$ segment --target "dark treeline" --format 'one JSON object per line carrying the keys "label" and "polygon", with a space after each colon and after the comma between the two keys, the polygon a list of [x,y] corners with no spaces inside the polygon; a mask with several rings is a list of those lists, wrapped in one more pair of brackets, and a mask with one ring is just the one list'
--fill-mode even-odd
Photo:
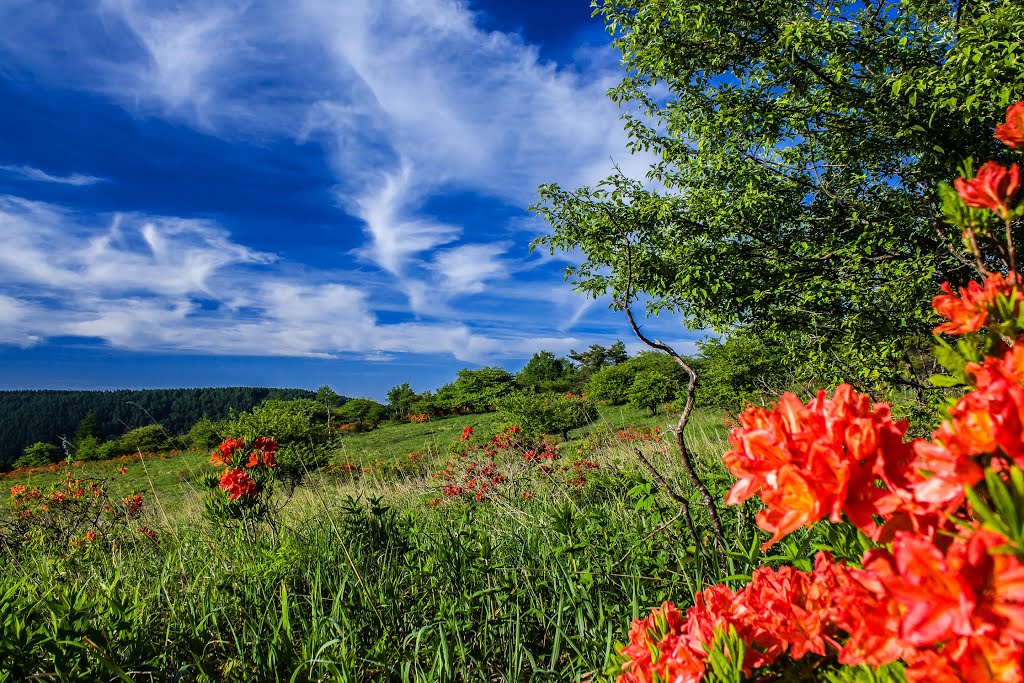
{"label": "dark treeline", "polygon": [[118,436],[131,429],[158,422],[170,433],[183,433],[205,415],[214,420],[226,418],[231,411],[238,412],[249,410],[272,395],[284,399],[315,398],[315,392],[301,389],[279,389],[252,387],[92,391],[37,390],[0,391],[0,468],[19,458],[26,446],[39,441],[58,444],[61,436],[73,438],[77,427],[90,412],[95,416],[106,438]]}

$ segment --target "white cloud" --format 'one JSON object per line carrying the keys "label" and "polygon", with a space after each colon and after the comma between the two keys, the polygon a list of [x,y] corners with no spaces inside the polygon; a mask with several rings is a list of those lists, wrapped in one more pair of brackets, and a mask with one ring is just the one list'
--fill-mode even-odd
{"label": "white cloud", "polygon": [[71,335],[98,338],[117,348],[236,355],[330,357],[343,353],[446,353],[476,363],[493,354],[505,355],[508,345],[497,340],[510,332],[497,329],[498,337],[450,320],[381,323],[376,312],[376,296],[342,280],[344,273],[304,271],[294,276],[278,265],[273,255],[255,252],[235,243],[221,227],[204,220],[120,214],[97,226],[82,222],[73,213],[53,205],[0,195],[0,231],[9,238],[0,256],[0,286],[21,296],[0,295],[0,343],[28,346],[48,337]]}
{"label": "white cloud", "polygon": [[30,331],[34,326],[28,318],[33,314],[32,307],[15,298],[0,294],[0,343],[16,345],[25,348],[40,342],[41,338],[38,334],[34,334]]}
{"label": "white cloud", "polygon": [[166,4],[129,0],[102,0],[96,13],[103,28],[70,36],[65,53],[41,46],[43,35],[61,31],[68,19],[55,10],[20,3],[0,12],[0,22],[23,29],[1,38],[7,49],[40,71],[111,95],[130,109],[183,120],[226,137],[275,133],[306,143],[314,141],[327,147],[337,175],[341,205],[365,221],[369,243],[363,253],[401,279],[418,277],[412,270],[428,266],[415,257],[459,238],[462,229],[416,213],[425,198],[442,191],[470,191],[522,206],[532,202],[537,184],[554,180],[570,185],[596,181],[611,170],[611,157],[631,167],[618,111],[604,93],[619,77],[614,60],[586,50],[587,75],[541,60],[537,49],[517,36],[481,30],[467,4],[454,0],[299,0],[293,3],[240,2],[229,0]]}
{"label": "white cloud", "polygon": [[1,172],[35,181],[74,186],[87,186],[105,182],[105,178],[77,173],[73,173],[65,176],[53,175],[34,167],[19,165],[0,165]]}
{"label": "white cloud", "polygon": [[475,294],[485,291],[489,281],[508,277],[509,264],[500,258],[510,245],[509,244],[466,244],[437,253],[430,267],[439,275],[445,289],[456,294]]}
{"label": "white cloud", "polygon": [[[510,239],[523,240],[524,220],[490,226],[485,236],[427,211],[433,198],[463,194],[521,207],[533,202],[536,185],[553,180],[569,186],[593,182],[610,172],[613,157],[627,173],[646,168],[646,158],[628,156],[618,111],[604,93],[620,77],[614,60],[586,51],[586,74],[545,61],[518,36],[482,30],[467,3],[457,0],[302,0],[291,2],[98,0],[72,12],[62,5],[16,0],[0,5],[0,53],[46,82],[102,93],[136,115],[160,117],[229,139],[321,145],[335,175],[337,204],[363,221],[365,240],[354,253],[383,271],[372,273],[375,290],[347,264],[299,277],[273,265],[276,257],[244,247],[211,221],[126,213],[92,221],[62,207],[0,197],[0,230],[7,238],[0,256],[0,289],[18,296],[20,321],[59,304],[61,323],[57,331],[32,324],[25,335],[86,334],[122,347],[236,354],[321,356],[339,353],[444,352],[474,360],[534,351],[523,344],[571,345],[579,340],[558,337],[558,321],[566,334],[592,310],[555,277],[524,282],[513,277],[546,260],[511,256]],[[380,313],[400,308],[417,320],[382,324]],[[406,298],[405,307],[396,307],[394,292]],[[63,181],[41,171],[38,180]]]}

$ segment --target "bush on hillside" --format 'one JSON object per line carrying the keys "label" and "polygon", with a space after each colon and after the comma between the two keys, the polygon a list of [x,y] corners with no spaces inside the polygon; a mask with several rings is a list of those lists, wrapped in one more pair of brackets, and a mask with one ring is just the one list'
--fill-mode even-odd
{"label": "bush on hillside", "polygon": [[152,452],[166,450],[172,447],[170,436],[160,424],[151,424],[128,431],[118,439],[120,449],[119,453]]}
{"label": "bush on hillside", "polygon": [[494,410],[499,399],[515,390],[515,376],[500,367],[486,367],[475,370],[465,369],[459,370],[455,381],[440,388],[434,398],[435,411],[453,413],[480,413]]}
{"label": "bush on hillside", "polygon": [[202,451],[210,449],[219,444],[222,440],[219,431],[221,427],[219,424],[211,420],[208,416],[204,415],[191,428],[185,438],[186,441],[191,448]]}
{"label": "bush on hillside", "polygon": [[19,459],[14,462],[14,467],[18,468],[27,467],[37,467],[46,465],[57,462],[62,459],[62,452],[60,448],[53,444],[42,442],[37,442],[25,448],[24,453]]}
{"label": "bush on hillside", "polygon": [[315,470],[327,462],[333,437],[327,428],[327,414],[323,405],[314,400],[306,399],[285,400],[268,399],[251,411],[242,413],[222,425],[223,437],[245,438],[247,443],[252,443],[257,437],[273,437],[280,447],[276,454],[278,478],[293,488],[306,473]]}
{"label": "bush on hillside", "polygon": [[388,418],[388,411],[387,407],[371,399],[357,398],[348,401],[335,412],[337,418],[346,423],[353,424],[363,429],[375,426]]}
{"label": "bush on hillside", "polygon": [[621,405],[627,403],[629,396],[629,389],[633,382],[634,374],[626,365],[612,365],[602,369],[591,376],[584,389],[585,395],[592,400],[613,405]]}
{"label": "bush on hillside", "polygon": [[557,393],[535,394],[524,392],[516,392],[498,400],[498,409],[508,417],[510,421],[520,426],[527,432],[533,434],[559,434],[567,440],[569,431],[588,425],[598,418],[598,412],[593,402],[574,395]]}
{"label": "bush on hillside", "polygon": [[577,373],[568,359],[556,357],[552,352],[542,351],[535,354],[516,376],[516,383],[525,390],[541,393],[548,392],[567,392],[573,387]]}
{"label": "bush on hillside", "polygon": [[652,416],[656,414],[659,406],[669,402],[674,398],[678,389],[676,379],[656,370],[645,370],[637,374],[628,392],[629,402],[633,407],[650,410]]}

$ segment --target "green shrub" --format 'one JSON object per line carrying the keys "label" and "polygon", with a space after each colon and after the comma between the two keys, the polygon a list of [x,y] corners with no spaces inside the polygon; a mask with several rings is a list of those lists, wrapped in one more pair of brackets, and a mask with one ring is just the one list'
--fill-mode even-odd
{"label": "green shrub", "polygon": [[515,376],[500,367],[485,367],[476,370],[464,369],[459,370],[455,381],[440,388],[435,397],[435,405],[438,410],[450,412],[477,413],[491,411],[496,407],[498,399],[512,392],[515,388]]}
{"label": "green shrub", "polygon": [[498,400],[498,409],[506,415],[513,422],[531,434],[560,434],[567,440],[569,431],[585,426],[598,418],[598,410],[592,401],[571,395],[555,393],[539,394],[516,392]]}
{"label": "green shrub", "polygon": [[542,351],[535,354],[516,376],[516,380],[519,386],[526,390],[537,392],[563,392],[568,391],[572,388],[577,373],[568,359],[556,357],[553,353]]}
{"label": "green shrub", "polygon": [[100,454],[99,450],[103,442],[100,438],[91,435],[78,438],[75,440],[71,454],[74,460],[94,460],[98,459]]}
{"label": "green shrub", "polygon": [[769,338],[758,338],[740,329],[723,340],[709,339],[698,344],[701,354],[699,361],[700,382],[697,387],[696,397],[698,404],[717,407],[738,414],[747,404],[766,405],[773,402],[792,385],[794,374],[793,368],[784,345]]}
{"label": "green shrub", "polygon": [[306,399],[285,400],[269,399],[250,411],[242,413],[221,425],[222,437],[243,437],[248,443],[260,436],[274,437],[280,446],[277,456],[277,477],[293,488],[305,473],[317,469],[328,461],[333,438],[327,427],[327,414],[323,405],[314,400]]}
{"label": "green shrub", "polygon": [[191,427],[185,439],[190,447],[196,450],[203,451],[209,450],[215,447],[221,442],[222,438],[220,434],[220,425],[209,419],[210,418],[206,414]]}
{"label": "green shrub", "polygon": [[95,450],[95,459],[100,460],[108,459],[123,455],[133,451],[125,446],[117,439],[102,442]]}
{"label": "green shrub", "polygon": [[657,370],[644,370],[637,374],[628,392],[629,404],[640,409],[646,408],[651,411],[651,415],[655,415],[659,406],[672,400],[679,387],[676,379]]}
{"label": "green shrub", "polygon": [[151,452],[170,449],[172,445],[170,436],[160,424],[151,424],[128,431],[119,438],[121,453],[146,452]]}
{"label": "green shrub", "polygon": [[371,399],[357,398],[348,401],[335,412],[338,418],[344,422],[356,425],[361,428],[372,427],[388,418],[388,412],[387,407]]}
{"label": "green shrub", "polygon": [[629,389],[633,382],[634,374],[632,370],[625,365],[612,365],[604,368],[593,374],[585,386],[584,392],[587,397],[592,400],[613,405],[620,405],[628,402]]}
{"label": "green shrub", "polygon": [[53,444],[42,442],[37,442],[25,448],[24,453],[14,464],[15,468],[28,467],[38,467],[57,462],[62,459],[62,453],[60,448]]}

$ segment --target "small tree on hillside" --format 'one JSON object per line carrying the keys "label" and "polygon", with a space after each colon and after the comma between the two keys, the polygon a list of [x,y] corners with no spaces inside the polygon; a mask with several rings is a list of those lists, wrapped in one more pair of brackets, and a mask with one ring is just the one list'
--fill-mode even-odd
{"label": "small tree on hillside", "polygon": [[560,434],[566,440],[570,431],[587,425],[597,419],[598,411],[593,402],[582,398],[559,393],[535,394],[523,392],[516,392],[498,400],[498,408],[513,422],[528,432],[534,434]]}
{"label": "small tree on hillside", "polygon": [[410,412],[412,405],[417,399],[416,393],[411,389],[410,384],[407,382],[389,389],[387,396],[389,405],[392,411],[396,416],[403,417],[407,416]]}
{"label": "small tree on hillside", "polygon": [[125,433],[119,440],[122,452],[134,452],[138,451],[149,452],[164,450],[171,447],[169,435],[160,424],[153,424],[137,428]]}
{"label": "small tree on hillside", "polygon": [[635,373],[628,367],[624,365],[615,365],[604,368],[590,377],[584,389],[585,395],[592,400],[615,405],[625,404],[629,398],[629,390],[632,385]]}
{"label": "small tree on hillside", "polygon": [[75,436],[76,441],[92,438],[102,442],[105,437],[102,427],[95,413],[89,411],[79,423],[76,429]]}
{"label": "small tree on hillside", "polygon": [[515,377],[503,368],[490,366],[475,370],[465,369],[459,370],[455,382],[444,386],[438,390],[435,401],[438,408],[459,412],[467,412],[476,413],[494,410],[497,400],[515,389]]}
{"label": "small tree on hillside", "polygon": [[61,460],[62,454],[60,448],[53,444],[42,442],[37,442],[25,448],[24,453],[21,457],[14,462],[14,467],[18,468],[25,467],[38,467],[57,462]]}
{"label": "small tree on hillside", "polygon": [[362,398],[348,400],[338,411],[338,416],[346,422],[355,424],[361,427],[381,422],[387,418],[387,410],[384,405],[371,399]]}
{"label": "small tree on hillside", "polygon": [[524,389],[536,392],[564,392],[572,389],[575,373],[568,359],[556,357],[552,352],[542,351],[535,354],[516,376],[517,384]]}
{"label": "small tree on hillside", "polygon": [[628,392],[630,405],[639,408],[646,408],[650,410],[652,416],[657,414],[658,407],[672,400],[679,384],[671,377],[656,370],[646,370],[637,374]]}

